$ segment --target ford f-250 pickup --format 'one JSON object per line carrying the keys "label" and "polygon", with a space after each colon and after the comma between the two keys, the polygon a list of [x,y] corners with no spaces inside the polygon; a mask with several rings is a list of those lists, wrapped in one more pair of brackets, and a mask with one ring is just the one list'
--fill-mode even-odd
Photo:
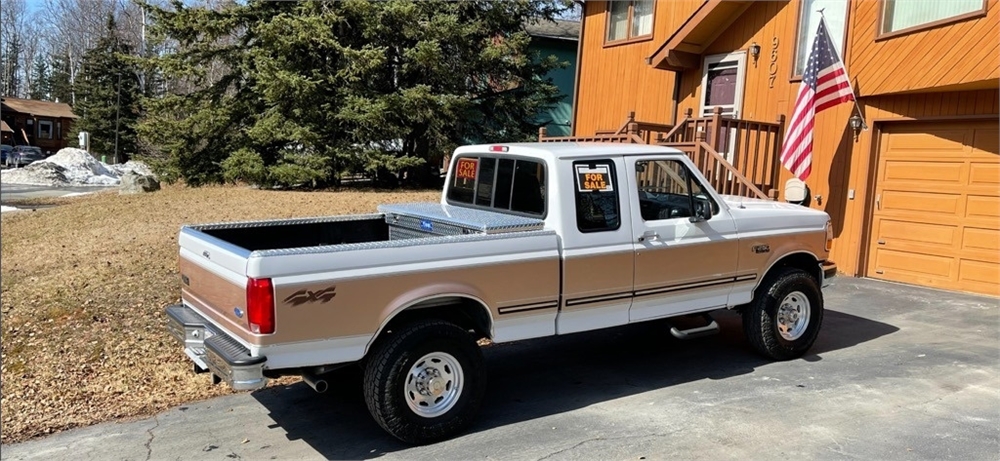
{"label": "ford f-250 pickup", "polygon": [[719,329],[707,312],[720,309],[738,309],[749,344],[768,358],[783,360],[799,357],[815,342],[824,314],[821,288],[836,269],[827,259],[832,237],[828,214],[797,205],[718,194],[685,154],[667,147],[622,144],[528,143],[458,147],[453,156],[440,202],[382,206],[373,214],[184,226],[179,235],[182,304],[167,307],[168,327],[199,371],[211,371],[215,382],[224,381],[237,390],[258,389],[274,376],[299,375],[317,392],[328,388],[324,375],[348,363],[361,365],[365,402],[377,423],[396,438],[415,444],[444,439],[464,429],[476,414],[483,398],[487,375],[478,339],[499,343],[573,333],[671,317],[703,317],[704,324],[669,330],[679,338],[701,336]]}

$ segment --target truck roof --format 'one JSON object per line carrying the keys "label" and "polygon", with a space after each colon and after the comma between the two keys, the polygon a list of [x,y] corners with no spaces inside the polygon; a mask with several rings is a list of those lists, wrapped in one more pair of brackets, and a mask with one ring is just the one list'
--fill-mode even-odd
{"label": "truck roof", "polygon": [[[486,154],[503,154],[520,155],[552,160],[561,159],[577,159],[596,158],[612,156],[631,155],[669,154],[684,155],[682,151],[671,147],[652,145],[625,143],[603,142],[531,142],[529,143],[503,143],[483,144],[462,146],[455,150],[455,154],[475,153]],[[506,146],[506,150],[495,150]]]}

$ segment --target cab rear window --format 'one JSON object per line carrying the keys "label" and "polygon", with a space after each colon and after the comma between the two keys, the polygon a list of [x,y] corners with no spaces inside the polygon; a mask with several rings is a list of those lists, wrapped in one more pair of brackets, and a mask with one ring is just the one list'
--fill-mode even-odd
{"label": "cab rear window", "polygon": [[512,157],[461,157],[456,160],[447,196],[448,201],[454,203],[537,216],[543,216],[545,212],[546,175],[544,165],[540,162]]}

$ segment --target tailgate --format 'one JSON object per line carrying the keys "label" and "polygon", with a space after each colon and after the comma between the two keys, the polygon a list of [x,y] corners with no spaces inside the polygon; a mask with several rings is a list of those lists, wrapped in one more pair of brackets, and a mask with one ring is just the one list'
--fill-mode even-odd
{"label": "tailgate", "polygon": [[238,340],[250,345],[256,336],[249,332],[245,316],[246,308],[247,262],[250,252],[246,250],[186,226],[181,232],[179,239],[180,250],[179,261],[183,302]]}

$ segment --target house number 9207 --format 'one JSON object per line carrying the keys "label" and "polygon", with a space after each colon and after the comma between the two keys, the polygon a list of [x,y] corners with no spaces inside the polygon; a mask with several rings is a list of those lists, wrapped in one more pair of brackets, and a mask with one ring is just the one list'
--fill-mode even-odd
{"label": "house number 9207", "polygon": [[769,88],[773,88],[776,77],[777,71],[777,65],[778,47],[779,41],[778,37],[773,37],[772,42],[772,47],[770,55],[770,61],[768,69],[769,73]]}

